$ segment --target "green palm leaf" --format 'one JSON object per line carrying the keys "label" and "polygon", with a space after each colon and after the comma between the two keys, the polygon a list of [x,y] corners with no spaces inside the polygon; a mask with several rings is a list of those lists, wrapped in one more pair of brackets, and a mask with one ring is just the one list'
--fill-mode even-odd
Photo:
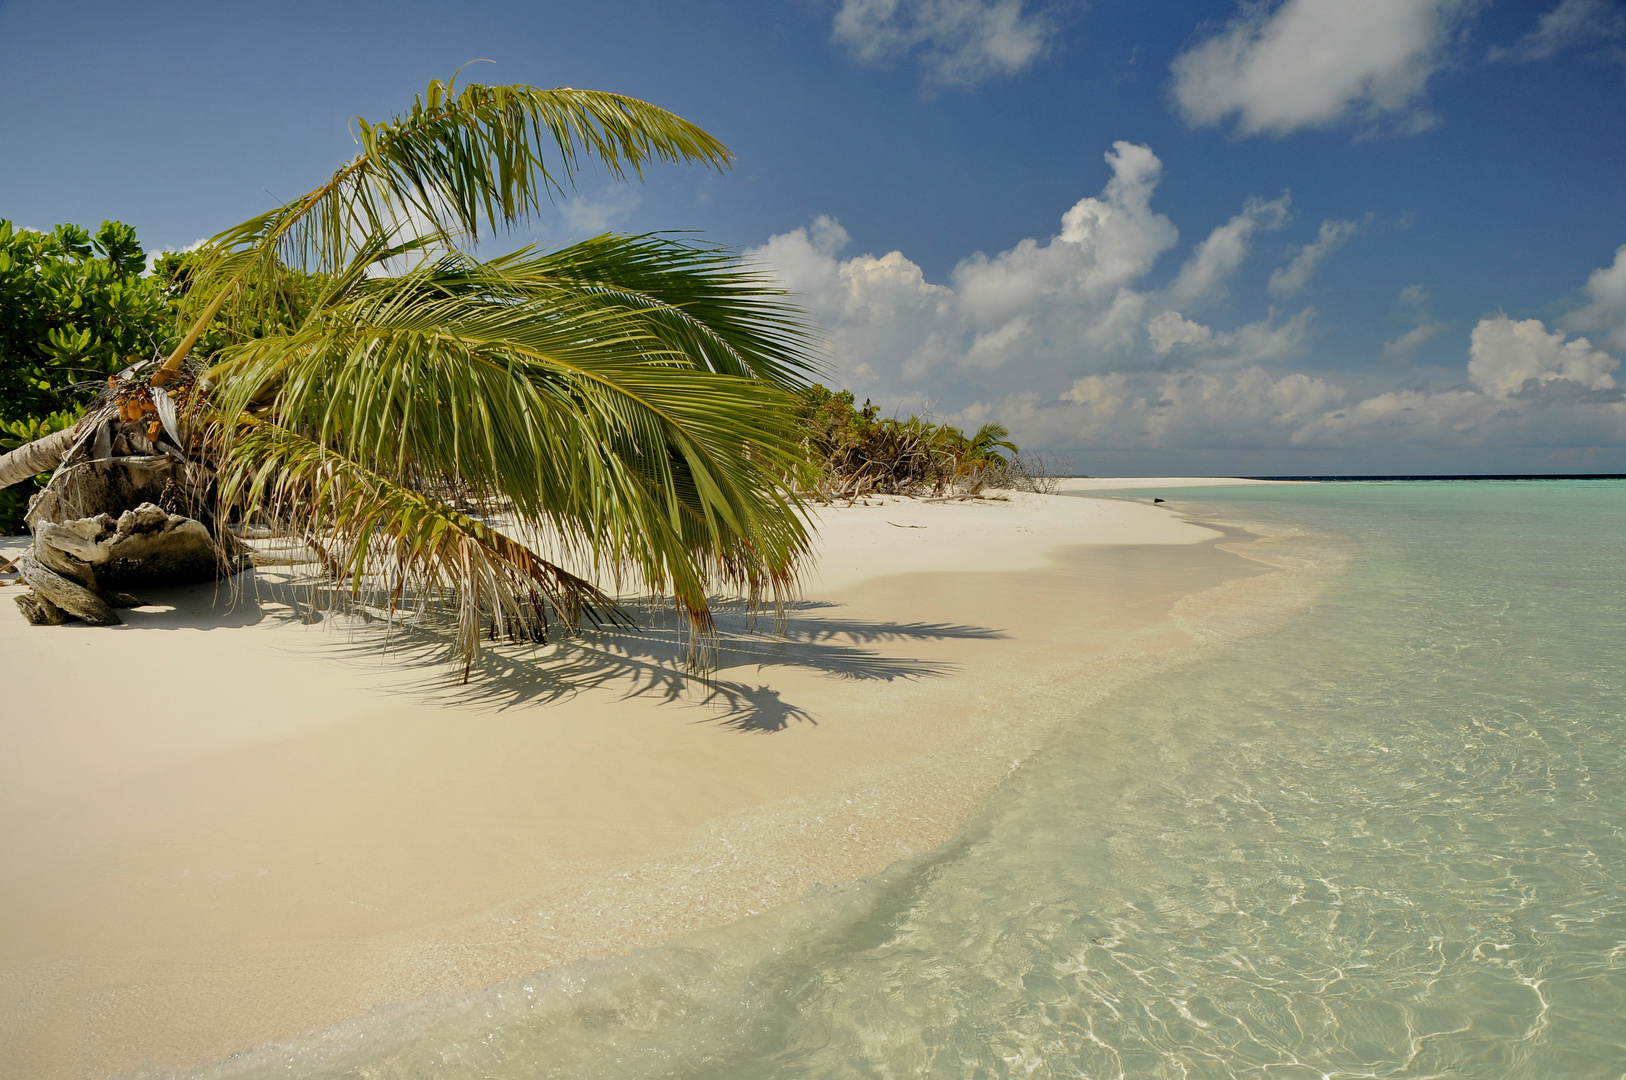
{"label": "green palm leaf", "polygon": [[254,422],[222,459],[221,496],[276,520],[308,538],[336,578],[349,579],[353,597],[377,581],[388,584],[391,612],[405,599],[422,605],[448,597],[457,614],[456,646],[467,678],[487,623],[492,636],[546,642],[549,607],[564,627],[576,627],[584,615],[597,623],[630,622],[616,604],[599,589],[496,530],[427,496],[334,454],[317,443],[270,423]]}
{"label": "green palm leaf", "polygon": [[435,80],[407,113],[375,125],[357,117],[357,138],[363,151],[311,192],[214,237],[196,256],[186,311],[191,327],[163,366],[166,373],[177,371],[208,323],[223,311],[229,318],[271,292],[253,285],[272,283],[285,265],[313,273],[331,273],[352,263],[357,252],[381,238],[432,236],[446,249],[477,240],[483,228],[495,231],[524,221],[574,181],[584,154],[595,158],[615,177],[640,176],[647,163],[693,161],[720,168],[732,159],[725,146],[696,126],[654,105],[621,95],[564,88],[548,90],[524,85],[455,87]]}
{"label": "green palm leaf", "polygon": [[[280,519],[315,539],[331,532],[349,553],[340,560],[357,582],[403,573],[370,563],[374,536],[405,565],[435,565],[435,587],[461,598],[460,648],[478,649],[471,610],[503,627],[513,622],[486,562],[459,578],[440,545],[445,536],[459,535],[456,559],[490,544],[426,508],[438,490],[469,490],[512,506],[508,532],[579,566],[675,599],[703,646],[710,631],[709,592],[724,587],[780,599],[792,588],[810,542],[788,479],[799,465],[791,387],[809,366],[806,327],[772,290],[717,250],[639,237],[606,238],[543,255],[528,251],[482,264],[456,253],[387,280],[345,273],[300,328],[229,348],[209,374],[220,415],[246,417],[245,430],[224,426],[222,457],[230,463],[223,492],[241,511]],[[317,474],[345,477],[340,498],[312,485]]]}

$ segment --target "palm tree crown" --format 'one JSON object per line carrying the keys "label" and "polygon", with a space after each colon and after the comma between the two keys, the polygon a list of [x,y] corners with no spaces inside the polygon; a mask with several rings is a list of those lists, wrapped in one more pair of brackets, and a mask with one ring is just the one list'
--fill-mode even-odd
{"label": "palm tree crown", "polygon": [[[572,182],[587,155],[621,178],[656,160],[726,166],[729,151],[701,129],[655,106],[619,95],[571,89],[434,83],[407,113],[380,124],[356,121],[361,152],[316,190],[216,235],[190,259],[179,344],[132,389],[158,403],[178,402],[183,448],[205,465],[222,520],[264,520],[301,533],[353,592],[456,611],[458,651],[466,677],[483,634],[537,637],[555,620],[620,618],[617,606],[589,577],[672,597],[703,646],[712,625],[708,596],[720,587],[780,598],[792,587],[810,545],[802,509],[789,483],[797,457],[792,393],[814,367],[810,327],[776,288],[719,248],[657,236],[602,236],[563,248],[476,259],[469,250],[479,238],[523,222]],[[310,303],[292,309],[280,284],[292,272],[315,284]],[[467,510],[469,498],[506,507],[501,531]],[[192,355],[206,332],[221,344],[205,357]]]}

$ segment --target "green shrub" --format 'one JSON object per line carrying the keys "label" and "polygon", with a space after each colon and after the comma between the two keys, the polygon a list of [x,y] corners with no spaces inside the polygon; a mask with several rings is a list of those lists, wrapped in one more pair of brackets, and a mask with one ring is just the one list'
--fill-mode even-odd
{"label": "green shrub", "polygon": [[1054,490],[1045,463],[1023,458],[1002,424],[986,423],[969,437],[958,428],[913,415],[905,419],[882,417],[879,409],[867,400],[861,408],[850,391],[832,391],[818,383],[801,392],[799,412],[807,453],[805,473],[797,479],[802,490],[826,500],[857,498],[869,494],[974,495],[985,487]]}
{"label": "green shrub", "polygon": [[[177,343],[176,309],[191,286],[191,255],[169,252],[157,257],[152,274],[142,274],[147,259],[132,226],[105,220],[95,234],[74,224],[59,225],[50,233],[14,228],[12,222],[0,219],[0,454],[72,424],[110,376],[134,363],[165,354]],[[316,276],[286,270],[272,289],[243,291],[230,318],[209,326],[198,345],[198,355],[209,355],[228,344],[297,322],[314,302],[325,282]],[[37,481],[0,490],[0,535],[20,532],[26,503],[39,486]]]}
{"label": "green shrub", "polygon": [[[151,279],[141,275],[147,259],[131,227],[117,221],[104,221],[94,235],[79,226],[64,224],[47,233],[14,228],[12,222],[0,219],[0,453],[72,424],[109,375],[162,349],[173,333],[173,306]],[[21,531],[23,510],[38,484],[22,484],[0,491],[0,535]]]}

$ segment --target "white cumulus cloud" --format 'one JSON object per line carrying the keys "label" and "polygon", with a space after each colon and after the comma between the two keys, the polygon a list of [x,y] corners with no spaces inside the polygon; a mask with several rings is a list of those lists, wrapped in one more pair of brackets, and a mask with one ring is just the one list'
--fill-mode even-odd
{"label": "white cumulus cloud", "polygon": [[1568,314],[1563,322],[1571,330],[1598,333],[1606,346],[1619,351],[1626,351],[1626,244],[1616,249],[1614,260],[1610,266],[1596,270],[1590,276],[1585,289],[1590,301],[1587,305]]}
{"label": "white cumulus cloud", "polygon": [[1209,327],[1185,318],[1175,311],[1163,311],[1148,320],[1146,327],[1149,344],[1156,355],[1163,356],[1183,346],[1187,360],[1201,359],[1210,362],[1208,366],[1244,364],[1281,361],[1297,353],[1304,342],[1314,309],[1306,308],[1289,319],[1278,321],[1274,309],[1262,320],[1244,325],[1233,331],[1215,332]]}
{"label": "white cumulus cloud", "polygon": [[1386,342],[1380,354],[1379,362],[1387,366],[1406,366],[1410,364],[1421,347],[1438,335],[1447,325],[1442,321],[1425,321],[1410,331]]}
{"label": "white cumulus cloud", "polygon": [[1472,332],[1468,370],[1470,380],[1483,392],[1502,399],[1562,379],[1589,390],[1613,389],[1617,383],[1610,374],[1620,362],[1594,346],[1587,338],[1579,337],[1566,342],[1563,331],[1548,332],[1540,319],[1515,321],[1503,315],[1481,319]]}
{"label": "white cumulus cloud", "polygon": [[961,308],[971,326],[979,332],[997,331],[1018,314],[1030,310],[1037,297],[1062,301],[1061,307],[1098,309],[1110,303],[1121,290],[1144,275],[1158,257],[1178,241],[1178,231],[1166,216],[1153,212],[1149,202],[1161,175],[1161,163],[1149,148],[1119,141],[1105,158],[1114,173],[1099,197],[1084,197],[1063,215],[1059,235],[1045,243],[1030,238],[993,257],[978,253],[962,261],[953,273]]}
{"label": "white cumulus cloud", "polygon": [[1040,57],[1056,30],[1052,21],[1041,13],[1025,11],[1023,0],[844,0],[833,21],[833,38],[860,61],[875,63],[912,54],[925,69],[929,81],[944,85],[971,86],[997,75],[1014,75],[1026,69]]}
{"label": "white cumulus cloud", "polygon": [[1252,239],[1256,231],[1280,229],[1288,219],[1289,194],[1269,202],[1250,198],[1242,212],[1212,231],[1193,253],[1168,289],[1175,303],[1198,304],[1223,298],[1226,283],[1249,254]]}
{"label": "white cumulus cloud", "polygon": [[1209,327],[1184,318],[1179,312],[1170,310],[1153,317],[1147,324],[1148,337],[1155,353],[1165,355],[1178,346],[1205,346],[1213,340],[1213,333]]}
{"label": "white cumulus cloud", "polygon": [[1272,272],[1267,287],[1270,294],[1279,298],[1291,297],[1303,289],[1316,269],[1325,258],[1344,245],[1357,229],[1356,222],[1327,220],[1322,223],[1316,240],[1304,245],[1289,264]]}
{"label": "white cumulus cloud", "polygon": [[959,262],[948,286],[928,281],[920,266],[899,251],[840,258],[848,237],[837,221],[820,217],[812,227],[774,236],[748,256],[771,268],[826,329],[837,370],[855,381],[901,388],[948,364],[964,370],[997,368],[1019,359],[1033,364],[1081,352],[1126,348],[1135,340],[1147,315],[1148,297],[1132,287],[1179,238],[1174,225],[1149,205],[1162,168],[1150,149],[1121,141],[1105,156],[1113,175],[1099,195],[1082,198],[1062,216],[1059,234],[1047,240],[1026,239],[993,256],[977,253]]}
{"label": "white cumulus cloud", "polygon": [[1280,361],[1299,350],[1309,330],[1310,308],[1286,318],[1272,311],[1264,320],[1219,331],[1183,319],[1176,306],[1200,306],[1224,295],[1227,282],[1246,258],[1255,232],[1280,226],[1287,218],[1287,198],[1248,201],[1243,210],[1198,244],[1169,287],[1157,290],[1144,285],[1159,258],[1179,242],[1176,226],[1151,206],[1162,166],[1150,148],[1120,141],[1104,156],[1112,175],[1100,193],[1082,198],[1062,215],[1058,233],[1046,240],[1029,238],[995,254],[976,253],[959,261],[946,285],[930,281],[920,266],[900,251],[842,257],[850,238],[839,222],[820,216],[810,227],[776,235],[748,255],[771,269],[826,330],[835,377],[862,391],[919,401],[924,384],[941,386],[946,378],[970,383],[999,368],[1029,381],[1046,371],[1128,362],[1150,363],[1182,345],[1190,359],[1226,365]]}
{"label": "white cumulus cloud", "polygon": [[1187,122],[1195,126],[1217,124],[1235,114],[1239,133],[1283,135],[1304,128],[1329,126],[1352,116],[1371,124],[1387,118],[1399,131],[1421,131],[1434,121],[1418,104],[1429,78],[1438,67],[1453,24],[1472,0],[1287,0],[1281,4],[1249,3],[1219,33],[1173,60],[1174,96]]}

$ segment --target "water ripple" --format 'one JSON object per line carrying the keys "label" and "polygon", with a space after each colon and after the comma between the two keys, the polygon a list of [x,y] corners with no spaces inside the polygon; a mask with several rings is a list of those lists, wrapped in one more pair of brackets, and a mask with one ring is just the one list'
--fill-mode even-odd
{"label": "water ripple", "polygon": [[283,1061],[293,1075],[424,1077],[812,1077],[1528,1078],[1626,1076],[1626,727],[1620,645],[1626,625],[1626,502],[1618,485],[1468,485],[1348,486],[1201,493],[1206,514],[1302,521],[1352,538],[1361,553],[1338,591],[1290,628],[1231,645],[1090,709],[1012,779],[972,829],[947,849],[863,884],[662,951],[538,976],[402,1028],[387,1046]]}

